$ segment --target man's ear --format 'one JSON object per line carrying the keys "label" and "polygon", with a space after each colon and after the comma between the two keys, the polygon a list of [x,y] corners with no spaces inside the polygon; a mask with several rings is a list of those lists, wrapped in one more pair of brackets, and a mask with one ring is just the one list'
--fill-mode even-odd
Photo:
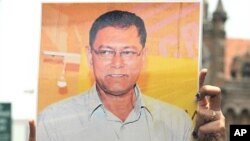
{"label": "man's ear", "polygon": [[92,58],[93,60],[92,56],[93,57],[91,52],[91,48],[92,47],[88,46],[86,48],[87,59],[89,67],[92,68],[93,66],[93,61]]}

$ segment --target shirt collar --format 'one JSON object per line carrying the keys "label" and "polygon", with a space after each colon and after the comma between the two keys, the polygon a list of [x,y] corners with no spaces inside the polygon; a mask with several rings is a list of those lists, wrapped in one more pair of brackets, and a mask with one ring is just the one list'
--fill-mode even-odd
{"label": "shirt collar", "polygon": [[[103,104],[101,100],[97,91],[96,84],[92,86],[92,87],[89,91],[89,117],[91,117],[98,108],[102,107]],[[140,114],[142,108],[145,108],[150,114],[152,116],[151,112],[149,111],[153,110],[149,107],[152,107],[146,103],[144,99],[142,94],[138,85],[135,85],[134,89],[136,97],[135,105],[134,106],[134,110],[136,114]]]}
{"label": "shirt collar", "polygon": [[89,108],[89,117],[91,117],[94,112],[100,107],[102,106],[102,103],[98,94],[96,87],[96,85],[93,85],[91,89],[90,87],[89,94],[89,106],[88,104]]}
{"label": "shirt collar", "polygon": [[138,113],[142,110],[141,109],[146,107],[146,106],[143,100],[142,95],[142,94],[138,85],[135,85],[134,90],[135,91],[136,99],[134,107],[134,111],[137,113]]}
{"label": "shirt collar", "polygon": [[152,113],[153,109],[150,103],[148,103],[148,99],[147,101],[144,95],[143,95],[138,85],[136,85],[135,88],[134,88],[137,99],[135,105],[135,112],[140,112],[140,111],[143,107],[152,117]]}

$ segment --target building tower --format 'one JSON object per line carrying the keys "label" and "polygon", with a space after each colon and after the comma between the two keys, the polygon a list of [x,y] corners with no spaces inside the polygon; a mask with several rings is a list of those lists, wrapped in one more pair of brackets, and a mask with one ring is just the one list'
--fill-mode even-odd
{"label": "building tower", "polygon": [[213,67],[213,72],[211,72],[211,84],[219,86],[222,86],[224,81],[224,57],[225,41],[226,37],[225,26],[225,22],[227,18],[227,15],[225,11],[224,10],[223,5],[221,0],[219,0],[218,3],[217,7],[213,15],[212,21],[213,27],[212,31],[213,39],[212,39],[214,44],[215,45],[211,46],[211,63],[210,67]]}
{"label": "building tower", "polygon": [[218,86],[222,86],[224,82],[224,52],[226,35],[225,28],[225,23],[227,19],[227,15],[223,7],[222,1],[218,0],[218,2],[217,7],[210,22],[207,15],[208,6],[207,1],[204,1],[204,7],[203,32],[203,55],[202,53],[203,59],[203,67],[207,67],[209,69],[208,78],[210,78],[206,81],[210,84]]}

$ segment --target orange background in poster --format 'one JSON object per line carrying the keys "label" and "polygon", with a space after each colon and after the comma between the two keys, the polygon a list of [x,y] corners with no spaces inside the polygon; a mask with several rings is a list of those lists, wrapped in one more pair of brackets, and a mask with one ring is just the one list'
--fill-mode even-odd
{"label": "orange background in poster", "polygon": [[[141,89],[145,95],[149,95],[163,101],[175,104],[187,110],[191,116],[195,109],[194,96],[197,90],[198,62],[199,31],[200,3],[90,3],[72,4],[66,3],[62,4],[44,3],[42,9],[41,51],[40,58],[39,85],[39,101],[38,110],[39,112],[49,105],[55,102],[77,94],[89,88],[93,85],[93,78],[90,70],[88,66],[85,54],[85,50],[88,45],[88,35],[91,25],[96,18],[104,12],[116,9],[125,10],[133,12],[144,19],[148,35],[147,41],[146,45],[148,49],[148,55],[147,64],[138,82]],[[68,84],[65,88],[58,87],[57,82],[62,79]],[[53,51],[52,55],[44,53],[47,51]],[[67,54],[65,56],[59,53]]]}

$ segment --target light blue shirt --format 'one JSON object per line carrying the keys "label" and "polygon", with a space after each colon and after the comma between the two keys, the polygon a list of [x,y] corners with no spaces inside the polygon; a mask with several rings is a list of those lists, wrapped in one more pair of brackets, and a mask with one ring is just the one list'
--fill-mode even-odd
{"label": "light blue shirt", "polygon": [[192,123],[187,114],[181,109],[169,104],[161,102],[152,98],[146,96],[142,96],[141,92],[137,86],[134,88],[136,96],[136,100],[134,108],[130,113],[126,120],[123,122],[116,116],[106,109],[99,98],[95,85],[90,89],[82,94],[52,105],[47,108],[39,115],[37,131],[37,141],[188,141],[191,139]]}

